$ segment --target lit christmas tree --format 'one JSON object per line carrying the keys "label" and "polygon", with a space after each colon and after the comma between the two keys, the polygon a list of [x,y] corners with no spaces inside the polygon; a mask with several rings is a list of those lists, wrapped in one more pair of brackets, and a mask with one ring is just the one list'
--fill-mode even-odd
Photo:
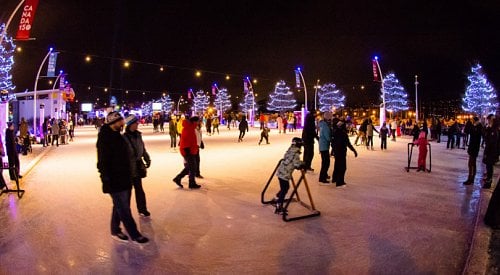
{"label": "lit christmas tree", "polygon": [[[15,87],[12,82],[11,70],[14,63],[14,55],[15,45],[12,38],[6,35],[0,46],[0,90],[5,90],[10,93],[14,91]],[[0,26],[0,33],[3,33],[5,27],[5,23]]]}
{"label": "lit christmas tree", "polygon": [[162,103],[162,110],[167,113],[171,112],[172,111],[174,107],[174,103],[172,99],[171,99],[169,95],[165,95],[167,96],[162,96],[162,98],[158,101]]}
{"label": "lit christmas tree", "polygon": [[209,100],[207,96],[203,90],[198,90],[194,96],[193,103],[193,108],[195,113],[198,114],[203,114],[207,109],[209,104]]}
{"label": "lit christmas tree", "polygon": [[282,112],[289,111],[295,109],[297,105],[293,94],[290,90],[290,88],[286,86],[285,82],[281,80],[276,84],[274,92],[270,94],[270,100],[268,103],[268,109],[277,111],[281,113]]}
{"label": "lit christmas tree", "polygon": [[463,99],[463,103],[462,107],[464,111],[471,112],[483,117],[487,116],[489,114],[495,114],[496,110],[498,106],[497,93],[495,89],[488,80],[484,73],[482,72],[482,68],[480,64],[476,64],[471,68],[471,72],[468,77],[469,85],[467,86],[465,95]]}
{"label": "lit christmas tree", "polygon": [[232,108],[232,104],[230,99],[231,97],[228,93],[227,89],[226,88],[222,88],[220,89],[219,89],[215,99],[214,100],[214,105],[216,109],[223,113],[228,110]]}
{"label": "lit christmas tree", "polygon": [[141,108],[143,117],[144,116],[151,116],[153,112],[152,103],[154,102],[150,101],[148,102],[142,103]]}
{"label": "lit christmas tree", "polygon": [[319,100],[319,107],[321,112],[329,111],[333,112],[338,109],[344,107],[345,97],[339,89],[337,89],[335,84],[331,83],[323,84],[318,94]]}
{"label": "lit christmas tree", "polygon": [[255,109],[255,100],[254,95],[252,91],[250,91],[246,93],[241,103],[240,102],[241,111],[245,113],[246,113],[252,110],[252,108]]}
{"label": "lit christmas tree", "polygon": [[394,73],[389,73],[383,80],[383,85],[385,92],[385,96],[386,110],[391,112],[397,112],[403,110],[408,110],[407,94],[397,78],[396,78]]}

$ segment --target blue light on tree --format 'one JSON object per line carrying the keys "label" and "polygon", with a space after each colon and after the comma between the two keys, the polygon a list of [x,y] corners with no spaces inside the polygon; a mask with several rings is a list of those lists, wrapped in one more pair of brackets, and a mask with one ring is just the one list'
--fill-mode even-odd
{"label": "blue light on tree", "polygon": [[293,94],[289,87],[287,87],[285,82],[282,80],[276,84],[274,92],[270,94],[270,99],[268,103],[268,109],[280,112],[290,111],[295,109],[297,105]]}
{"label": "blue light on tree", "polygon": [[169,95],[165,95],[167,96],[162,96],[159,101],[161,104],[162,102],[162,110],[167,113],[171,112],[172,111],[174,107],[174,103],[172,99],[171,99]]}
{"label": "blue light on tree", "polygon": [[255,100],[254,95],[252,91],[250,91],[245,94],[241,103],[240,102],[241,111],[245,113],[251,111],[254,107],[255,109]]}
{"label": "blue light on tree", "polygon": [[208,97],[203,90],[198,90],[194,96],[193,101],[193,107],[196,114],[203,114],[207,109],[209,104],[209,100]]}
{"label": "blue light on tree", "polygon": [[143,117],[144,116],[151,116],[153,114],[153,110],[152,101],[150,101],[142,103],[141,108]]}
{"label": "blue light on tree", "polygon": [[328,111],[333,112],[343,107],[345,103],[345,97],[341,91],[337,89],[335,84],[331,83],[328,83],[321,86],[319,93],[318,91],[319,105],[320,112],[324,112]]}
{"label": "blue light on tree", "polygon": [[232,97],[228,94],[228,90],[226,88],[222,88],[220,89],[219,89],[214,100],[214,105],[216,109],[223,113],[232,108],[232,104],[230,98]]}
{"label": "blue light on tree", "polygon": [[387,74],[383,81],[383,88],[385,92],[385,103],[386,103],[385,107],[387,111],[392,112],[397,112],[403,110],[408,110],[408,102],[407,98],[408,96],[406,92],[403,87],[395,76],[395,74],[391,72],[391,73]]}
{"label": "blue light on tree", "polygon": [[494,114],[498,108],[498,104],[497,93],[495,89],[488,80],[486,76],[483,72],[482,68],[480,64],[477,64],[471,67],[471,72],[468,76],[469,84],[466,88],[465,94],[463,98],[463,103],[462,107],[464,111],[471,112],[483,117],[487,116],[489,114]]}
{"label": "blue light on tree", "polygon": [[[12,77],[11,73],[12,67],[14,63],[14,57],[15,45],[12,38],[6,35],[0,46],[0,91],[5,90],[10,93],[14,91],[15,87],[12,82]],[[0,33],[3,33],[5,27],[5,23],[0,26]]]}

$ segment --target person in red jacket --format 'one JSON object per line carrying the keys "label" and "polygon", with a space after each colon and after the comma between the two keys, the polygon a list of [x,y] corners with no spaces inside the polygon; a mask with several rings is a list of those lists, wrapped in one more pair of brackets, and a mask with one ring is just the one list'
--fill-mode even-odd
{"label": "person in red jacket", "polygon": [[189,175],[189,189],[196,189],[202,187],[197,184],[195,180],[197,163],[196,157],[199,149],[197,144],[196,129],[199,119],[197,116],[195,116],[183,121],[183,128],[180,139],[180,152],[184,159],[184,169],[172,180],[181,188],[183,188],[181,181],[184,176]]}

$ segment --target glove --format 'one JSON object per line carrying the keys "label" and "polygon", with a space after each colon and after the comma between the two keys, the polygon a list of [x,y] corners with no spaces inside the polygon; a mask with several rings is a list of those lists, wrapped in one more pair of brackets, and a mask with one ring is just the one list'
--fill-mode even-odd
{"label": "glove", "polygon": [[201,141],[200,148],[203,149],[205,148],[203,141]]}
{"label": "glove", "polygon": [[151,166],[151,160],[146,160],[145,167],[148,168]]}
{"label": "glove", "polygon": [[354,151],[354,155],[357,159],[358,154],[357,151]]}

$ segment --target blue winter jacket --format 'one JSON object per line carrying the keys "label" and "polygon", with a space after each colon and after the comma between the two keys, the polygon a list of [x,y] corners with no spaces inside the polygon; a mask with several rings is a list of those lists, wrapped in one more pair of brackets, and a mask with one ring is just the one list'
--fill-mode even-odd
{"label": "blue winter jacket", "polygon": [[321,120],[318,125],[319,127],[319,151],[328,151],[330,147],[331,134],[331,130],[329,125],[328,124],[325,120]]}

